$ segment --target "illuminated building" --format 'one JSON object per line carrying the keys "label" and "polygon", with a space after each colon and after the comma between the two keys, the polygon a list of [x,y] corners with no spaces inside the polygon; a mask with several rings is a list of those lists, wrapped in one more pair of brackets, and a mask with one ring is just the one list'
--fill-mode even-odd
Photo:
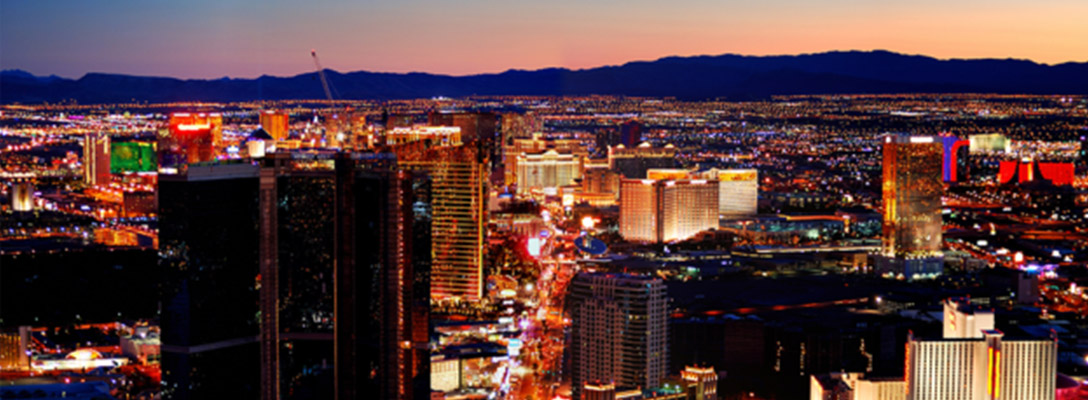
{"label": "illuminated building", "polygon": [[1010,153],[1011,147],[1011,142],[1005,135],[995,133],[993,134],[988,134],[968,135],[969,153],[1001,153],[1005,154]]}
{"label": "illuminated building", "polygon": [[543,128],[540,120],[530,113],[505,113],[500,115],[500,123],[501,139],[500,148],[502,152],[500,159],[503,165],[504,175],[503,185],[511,185],[516,184],[515,157],[526,150],[515,150],[515,140],[529,138],[535,133],[540,132]]}
{"label": "illuminated building", "polygon": [[275,141],[286,139],[288,135],[289,115],[286,113],[277,112],[272,110],[267,110],[259,113],[259,124],[272,138]]}
{"label": "illuminated building", "polygon": [[966,298],[951,298],[943,301],[943,339],[975,339],[983,337],[982,331],[994,330],[994,315],[992,310],[987,311],[972,307]]}
{"label": "illuminated building", "polygon": [[433,148],[419,153],[399,155],[399,165],[408,170],[423,171],[431,177],[433,213],[432,226],[432,243],[431,298],[436,299],[457,299],[469,301],[477,301],[483,298],[484,279],[483,264],[483,253],[487,212],[487,166],[480,161],[477,150],[473,147],[458,146]]}
{"label": "illuminated building", "polygon": [[634,148],[621,145],[609,148],[608,154],[609,166],[627,179],[645,179],[647,169],[665,169],[678,167],[679,163],[676,158],[676,150],[671,144],[658,148],[651,147],[649,143],[643,143]]}
{"label": "illuminated building", "polygon": [[703,180],[650,180],[623,179],[620,185],[620,201],[619,234],[629,241],[646,242],[669,242],[688,239],[701,231],[718,228],[718,182]]}
{"label": "illuminated building", "polygon": [[498,124],[497,116],[489,112],[463,112],[447,113],[433,112],[428,115],[428,125],[433,126],[454,126],[459,127],[463,140],[467,143],[473,141],[497,141],[496,135]]}
{"label": "illuminated building", "polygon": [[907,400],[941,400],[954,399],[977,400],[1013,399],[1022,400],[1051,400],[1055,398],[1057,374],[1057,339],[1033,340],[1015,340],[1005,339],[999,330],[987,330],[982,332],[982,338],[970,339],[939,339],[935,340],[917,339],[912,335],[908,335],[905,374]]}
{"label": "illuminated building", "polygon": [[941,197],[943,190],[941,175],[943,147],[931,137],[896,135],[885,136],[883,148],[883,202],[884,212],[882,253],[877,258],[876,269],[879,273],[913,279],[936,276],[944,269],[941,249],[942,233]]}
{"label": "illuminated building", "polygon": [[266,153],[275,149],[273,142],[273,138],[267,131],[262,128],[258,128],[252,132],[245,140],[247,156],[254,159],[264,157]]}
{"label": "illuminated building", "polygon": [[886,378],[868,379],[862,373],[832,373],[828,374],[815,374],[810,376],[810,400],[904,400],[906,395],[905,383],[902,379]]}
{"label": "illuminated building", "polygon": [[571,366],[573,398],[581,398],[582,386],[589,382],[612,382],[618,386],[649,388],[658,387],[665,377],[667,361],[667,300],[664,282],[657,278],[648,276],[599,273],[580,273],[571,280],[567,302],[571,318]]}
{"label": "illuminated building", "polygon": [[31,330],[29,326],[20,326],[16,329],[8,331],[0,331],[0,370],[7,371],[20,371],[27,370],[30,366],[30,361],[28,351],[31,341]]}
{"label": "illuminated building", "polygon": [[[455,126],[460,128],[462,141],[477,149],[477,155],[481,163],[485,164],[490,173],[498,173],[500,169],[495,164],[502,159],[502,152],[498,128],[498,119],[496,114],[489,112],[459,112],[449,113],[431,112],[428,116],[428,126]],[[494,181],[501,181],[503,177],[496,175]]]}
{"label": "illuminated building", "polygon": [[688,386],[689,398],[693,400],[717,400],[718,376],[713,367],[704,367],[688,366],[680,373],[684,383]]}
{"label": "illuminated building", "polygon": [[415,142],[423,142],[427,147],[436,146],[458,146],[462,144],[461,135],[461,128],[453,126],[414,126],[410,127],[395,127],[386,131],[385,136],[385,140],[386,144],[391,146]]}
{"label": "illuminated building", "polygon": [[11,192],[12,210],[16,212],[26,212],[33,211],[34,207],[33,198],[34,186],[31,182],[25,181],[12,182]]}
{"label": "illuminated building", "polygon": [[576,194],[581,201],[585,201],[595,206],[610,206],[615,204],[619,194],[619,189],[621,177],[614,171],[605,166],[600,166],[588,167],[584,169],[581,185],[581,192]]}
{"label": "illuminated building", "polygon": [[587,382],[582,387],[582,400],[616,400],[616,389],[615,385],[611,383]]}
{"label": "illuminated building", "polygon": [[1066,162],[1039,162],[1031,160],[1023,160],[1019,161],[1000,161],[998,179],[1000,184],[1015,183],[1026,183],[1038,181],[1047,181],[1056,186],[1068,186],[1072,184],[1075,174],[1075,164]]}
{"label": "illuminated building", "polygon": [[572,139],[552,139],[544,138],[541,132],[532,132],[530,137],[517,137],[510,139],[510,144],[504,150],[504,167],[507,186],[518,182],[518,165],[519,157],[523,154],[540,154],[552,149],[561,154],[571,154],[580,160],[586,155],[586,150],[578,140]]}
{"label": "illuminated building", "polygon": [[118,174],[136,172],[153,172],[157,171],[157,162],[156,147],[154,142],[141,142],[129,141],[123,142],[111,141],[110,146],[110,169],[111,173]]}
{"label": "illuminated building", "polygon": [[84,136],[83,161],[83,168],[84,182],[92,186],[102,185],[104,186],[109,185],[111,179],[110,164],[110,138],[107,134],[99,133],[89,133]]}
{"label": "illuminated building", "polygon": [[522,153],[517,155],[517,191],[522,194],[537,190],[543,191],[547,194],[554,195],[558,187],[574,185],[576,179],[581,179],[581,157],[571,154],[560,154],[553,149],[537,154]]}
{"label": "illuminated building", "polygon": [[714,168],[697,174],[700,178],[718,181],[719,189],[719,214],[729,217],[756,215],[757,211],[759,189],[758,170],[752,169],[728,169],[722,170]]}
{"label": "illuminated building", "polygon": [[216,113],[175,113],[170,116],[167,133],[160,136],[158,144],[160,173],[177,173],[184,169],[186,165],[191,164],[211,161],[216,159],[218,154],[222,130],[222,116]]}
{"label": "illuminated building", "polygon": [[941,136],[940,140],[943,146],[943,180],[946,182],[964,182],[968,180],[969,166],[969,155],[970,141],[951,136]]}

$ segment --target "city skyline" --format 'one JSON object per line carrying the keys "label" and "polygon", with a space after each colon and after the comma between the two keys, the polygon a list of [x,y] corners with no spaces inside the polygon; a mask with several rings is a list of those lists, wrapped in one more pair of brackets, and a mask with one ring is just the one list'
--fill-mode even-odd
{"label": "city skyline", "polygon": [[91,72],[206,79],[296,75],[314,70],[308,51],[316,48],[325,67],[341,71],[423,72],[458,76],[556,67],[582,69],[664,57],[726,54],[759,55],[806,54],[838,50],[886,50],[946,59],[969,58],[1027,59],[1046,64],[1087,61],[1076,56],[1088,53],[1087,28],[1077,16],[1088,14],[1088,5],[1056,0],[1028,6],[1005,2],[965,1],[950,5],[933,2],[902,4],[873,4],[851,1],[798,2],[794,1],[736,5],[689,0],[681,6],[634,3],[618,9],[609,4],[465,2],[453,8],[426,1],[403,4],[267,4],[261,7],[213,3],[151,6],[123,1],[88,4],[74,2],[63,4],[7,3],[0,18],[0,46],[4,54],[0,69],[21,69],[36,74],[76,78]]}

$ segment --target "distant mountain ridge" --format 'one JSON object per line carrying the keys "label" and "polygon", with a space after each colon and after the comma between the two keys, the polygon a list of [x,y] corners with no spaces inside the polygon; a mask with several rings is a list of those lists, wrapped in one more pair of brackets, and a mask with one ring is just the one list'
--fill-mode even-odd
{"label": "distant mountain ridge", "polygon": [[[774,56],[745,56],[729,54],[713,56],[673,57],[579,70],[552,68],[528,71],[514,70],[493,74],[454,76],[420,73],[379,73],[363,71],[345,73],[325,70],[340,99],[393,99],[490,95],[586,95],[591,94],[664,97],[671,96],[683,99],[749,99],[788,94],[957,93],[1088,94],[1088,61],[1049,65],[1014,59],[943,59],[879,51],[840,51],[810,54]],[[234,101],[300,99],[323,99],[324,95],[316,71],[288,77],[261,76],[255,79],[224,78],[209,80],[89,73],[78,79],[39,77],[20,70],[0,71],[0,103],[35,103],[74,100],[83,103],[198,101]]]}

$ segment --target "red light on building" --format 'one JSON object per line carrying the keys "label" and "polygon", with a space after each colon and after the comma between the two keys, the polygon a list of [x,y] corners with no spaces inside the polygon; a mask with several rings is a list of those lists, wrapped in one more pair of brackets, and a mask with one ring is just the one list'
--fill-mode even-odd
{"label": "red light on building", "polygon": [[1064,162],[1062,163],[1039,163],[1039,168],[1044,178],[1050,180],[1054,185],[1061,186],[1071,185],[1073,181],[1075,168],[1073,163]]}
{"label": "red light on building", "polygon": [[1072,184],[1074,176],[1074,164],[1066,162],[1042,162],[1036,163],[1032,161],[1002,161],[999,167],[999,171],[998,175],[999,183],[1008,183],[1015,178],[1018,183],[1025,183],[1033,181],[1038,178],[1042,178],[1050,181],[1057,186],[1064,186]]}

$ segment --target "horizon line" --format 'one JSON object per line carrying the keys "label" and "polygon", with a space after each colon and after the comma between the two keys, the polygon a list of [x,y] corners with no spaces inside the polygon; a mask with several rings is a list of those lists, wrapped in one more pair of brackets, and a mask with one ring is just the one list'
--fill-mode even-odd
{"label": "horizon line", "polygon": [[[465,74],[453,74],[429,72],[415,70],[403,72],[379,71],[372,71],[364,69],[343,71],[324,66],[323,70],[342,74],[364,72],[379,74],[390,74],[401,75],[420,74],[458,78],[491,75],[498,75],[510,72],[531,72],[557,69],[575,72],[601,68],[618,67],[634,63],[655,62],[671,58],[691,58],[732,56],[756,58],[791,57],[798,57],[837,53],[888,53],[908,57],[922,57],[942,61],[983,61],[988,60],[1011,61],[1023,61],[1050,67],[1067,64],[1083,64],[1088,63],[1088,59],[1081,61],[1072,60],[1055,63],[1040,62],[1029,58],[999,57],[961,58],[957,57],[945,58],[922,54],[911,54],[885,49],[851,50],[829,50],[788,54],[767,54],[761,55],[730,53],[683,55],[666,55],[653,59],[645,59],[629,60],[619,64],[606,64],[582,68],[576,68],[561,66],[543,66],[530,69],[516,68],[509,68],[499,71],[481,72]],[[232,77],[227,75],[211,78],[183,78],[171,76],[135,74],[112,72],[89,71],[76,78],[54,74],[46,75],[38,75],[32,72],[19,68],[3,68],[1,72],[23,72],[38,78],[48,78],[52,77],[71,80],[78,80],[92,74],[133,76],[131,77],[174,79],[184,81],[215,81],[227,79],[232,80],[252,80],[265,77],[276,78],[290,78],[318,72],[316,69],[297,73],[290,75],[272,75],[266,74],[250,77]]]}

